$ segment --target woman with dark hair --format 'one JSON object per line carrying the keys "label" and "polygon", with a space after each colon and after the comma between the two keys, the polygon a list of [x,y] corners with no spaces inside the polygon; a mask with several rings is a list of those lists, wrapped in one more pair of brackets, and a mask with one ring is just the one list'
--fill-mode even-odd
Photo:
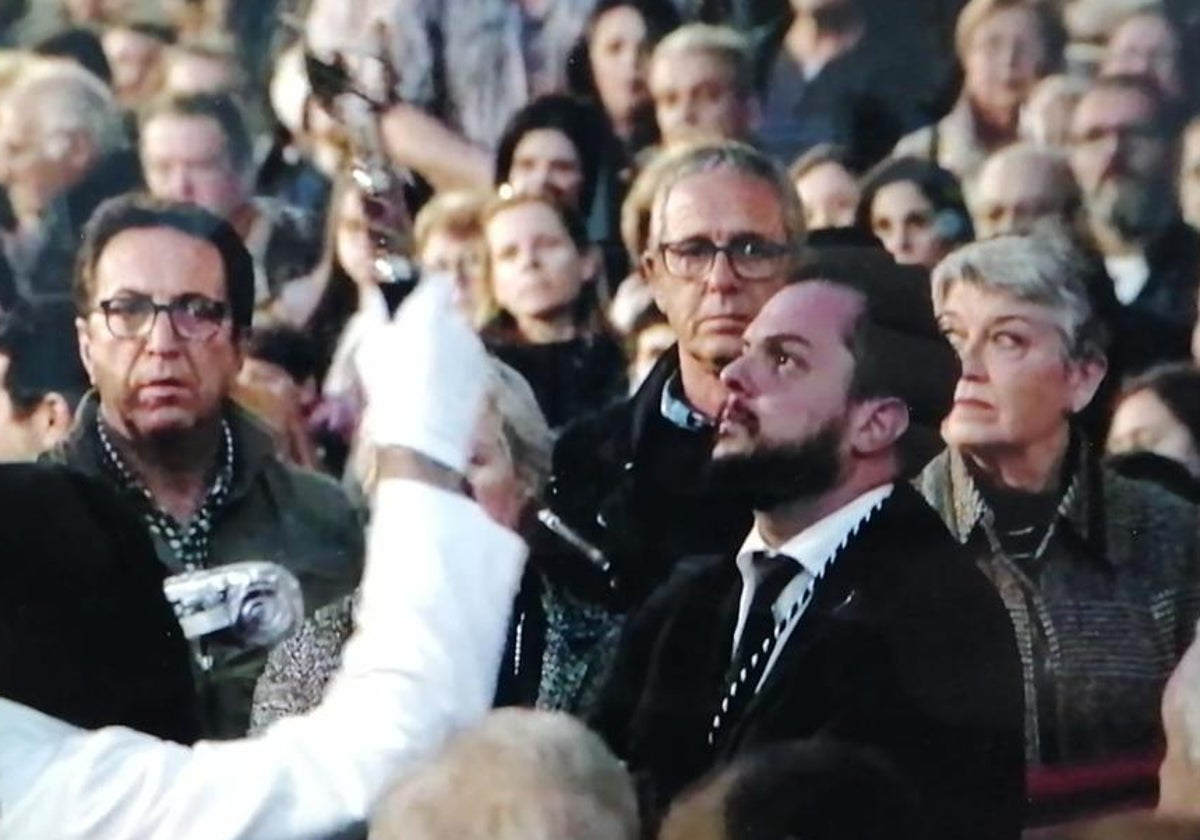
{"label": "woman with dark hair", "polygon": [[495,200],[481,215],[487,258],[487,283],[500,313],[481,333],[497,356],[520,372],[529,381],[552,428],[560,428],[571,420],[602,407],[626,394],[625,359],[619,344],[609,330],[600,307],[594,280],[598,261],[577,215],[548,196],[520,195]]}
{"label": "woman with dark hair", "polygon": [[907,157],[885,160],[863,177],[856,220],[858,226],[875,234],[899,264],[915,264],[931,269],[955,248],[974,240],[974,230],[958,180],[953,174],[934,163],[918,158]]}
{"label": "woman with dark hair", "polygon": [[1115,455],[1134,452],[1149,452],[1176,462],[1185,467],[1193,478],[1200,480],[1200,370],[1190,364],[1180,363],[1157,366],[1130,380],[1121,390],[1113,415],[1107,443],[1107,453]]}
{"label": "woman with dark hair", "polygon": [[681,24],[679,12],[669,0],[598,0],[590,16],[583,35],[568,58],[568,83],[570,91],[602,107],[612,132],[623,144],[626,152],[632,154],[657,141],[657,127],[646,81],[648,57],[659,40]]}
{"label": "woman with dark hair", "polygon": [[628,272],[628,259],[619,240],[619,214],[625,191],[622,174],[626,167],[626,154],[600,110],[583,100],[572,96],[554,94],[538,98],[515,113],[505,128],[497,149],[494,181],[504,195],[546,194],[554,197],[585,220],[590,238],[601,247],[604,263],[604,276],[615,285]]}

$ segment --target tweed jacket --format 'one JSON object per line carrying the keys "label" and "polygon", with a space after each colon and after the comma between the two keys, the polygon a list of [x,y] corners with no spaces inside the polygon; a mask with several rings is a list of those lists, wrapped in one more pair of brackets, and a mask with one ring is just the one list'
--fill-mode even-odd
{"label": "tweed jacket", "polygon": [[[999,549],[994,550],[986,532],[991,515],[959,452],[948,449],[931,462],[916,480],[917,486],[1000,593],[1013,621],[1025,678],[1025,751],[1028,764],[1082,763],[1153,750],[1160,740],[1159,705],[1164,684],[1192,637],[1200,609],[1200,552],[1197,507],[1154,484],[1122,477],[1084,454],[1059,507],[1039,578],[1031,579]],[[1040,686],[1051,686],[1052,699],[1038,696]]]}

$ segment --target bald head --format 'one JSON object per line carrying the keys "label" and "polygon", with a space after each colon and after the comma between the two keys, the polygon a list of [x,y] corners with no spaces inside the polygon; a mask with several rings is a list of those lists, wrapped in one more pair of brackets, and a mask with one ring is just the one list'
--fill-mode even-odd
{"label": "bald head", "polygon": [[1067,159],[1052,149],[1022,143],[1010,146],[992,155],[981,169],[972,205],[972,214],[978,238],[983,239],[1005,234],[1027,234],[1038,223],[1048,219],[1066,221],[1079,205],[1079,192]]}

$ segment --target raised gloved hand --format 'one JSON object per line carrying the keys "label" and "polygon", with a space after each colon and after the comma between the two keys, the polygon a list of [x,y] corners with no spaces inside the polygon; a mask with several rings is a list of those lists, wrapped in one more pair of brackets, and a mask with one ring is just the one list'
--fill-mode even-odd
{"label": "raised gloved hand", "polygon": [[367,441],[377,446],[400,446],[412,449],[462,474],[467,466],[476,422],[483,405],[491,371],[488,354],[479,338],[453,306],[453,281],[447,274],[425,276],[397,312],[392,322],[380,325],[365,338],[356,358],[367,405],[362,431]]}

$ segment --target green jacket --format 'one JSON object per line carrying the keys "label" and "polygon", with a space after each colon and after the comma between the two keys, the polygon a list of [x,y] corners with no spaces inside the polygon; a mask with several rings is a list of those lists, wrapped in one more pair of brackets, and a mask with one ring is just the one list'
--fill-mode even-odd
{"label": "green jacket", "polygon": [[[275,454],[273,440],[245,411],[231,404],[226,411],[234,442],[234,478],[228,500],[216,516],[211,537],[211,566],[249,560],[263,560],[277,563],[293,572],[300,582],[307,614],[355,590],[361,576],[364,551],[364,518],[334,479],[282,462]],[[210,647],[204,652],[213,658],[211,667],[197,675],[205,737],[240,737],[247,729],[253,688],[265,661],[266,651],[244,652],[230,648]],[[81,402],[69,440],[43,457],[112,483],[112,478],[104,466],[95,427],[98,398],[92,391]],[[172,574],[183,570],[172,550],[159,536],[151,534],[158,557]],[[124,494],[136,507],[142,500]]]}

